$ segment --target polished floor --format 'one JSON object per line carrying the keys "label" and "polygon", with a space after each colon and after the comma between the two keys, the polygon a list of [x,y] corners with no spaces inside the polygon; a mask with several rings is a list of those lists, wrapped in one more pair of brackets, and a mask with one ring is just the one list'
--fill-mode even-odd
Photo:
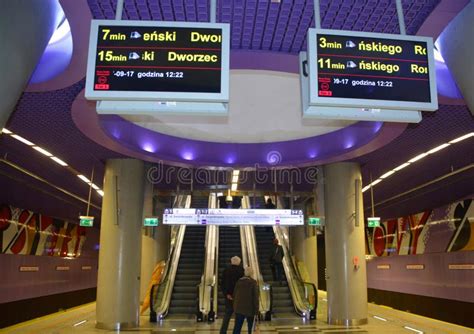
{"label": "polished floor", "polygon": [[[318,320],[307,322],[291,315],[274,318],[271,322],[263,322],[260,326],[261,333],[273,333],[277,334],[296,333],[338,334],[347,333],[381,333],[385,334],[400,333],[413,334],[417,333],[434,334],[464,334],[470,333],[474,334],[474,330],[467,328],[399,311],[386,307],[372,304],[368,305],[369,315],[368,325],[349,327],[327,325],[326,316],[327,309],[324,292],[320,292],[320,302],[317,316]],[[95,329],[95,302],[86,305],[33,320],[0,330],[1,333],[29,333],[54,334],[77,333],[83,334],[90,333],[102,333],[115,332]],[[143,316],[140,328],[128,332],[147,333],[183,333],[190,334],[219,333],[220,319],[211,324],[205,323],[196,323],[192,317],[182,318],[170,318],[159,324],[153,324],[148,321],[148,317]],[[231,322],[228,333],[233,327],[233,322]]]}

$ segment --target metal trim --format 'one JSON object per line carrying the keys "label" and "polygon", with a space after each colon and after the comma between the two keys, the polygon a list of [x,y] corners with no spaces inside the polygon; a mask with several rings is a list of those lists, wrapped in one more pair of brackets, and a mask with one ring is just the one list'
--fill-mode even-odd
{"label": "metal trim", "polygon": [[111,330],[131,329],[135,328],[139,328],[139,324],[136,320],[136,322],[122,322],[112,323],[96,322],[96,328],[100,329]]}
{"label": "metal trim", "polygon": [[364,318],[360,319],[328,319],[328,324],[333,325],[340,325],[348,327],[349,326],[353,326],[364,325],[368,323],[368,319],[367,318]]}

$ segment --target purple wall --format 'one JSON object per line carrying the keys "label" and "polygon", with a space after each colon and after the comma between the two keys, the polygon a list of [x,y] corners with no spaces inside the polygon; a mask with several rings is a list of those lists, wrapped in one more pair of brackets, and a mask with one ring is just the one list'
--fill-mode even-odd
{"label": "purple wall", "polygon": [[[47,256],[0,254],[0,304],[20,300],[92,288],[96,287],[97,281],[98,251],[99,231],[95,228],[91,228],[87,230],[87,239],[84,246],[82,255],[78,258],[71,259]],[[35,272],[20,272],[20,266],[39,267],[39,271]],[[56,270],[56,266],[69,266],[69,271],[60,271]],[[90,266],[91,270],[83,270],[82,266]]]}
{"label": "purple wall", "polygon": [[[416,255],[377,257],[367,262],[368,288],[411,294],[447,299],[456,300],[474,303],[474,270],[457,270],[449,269],[449,264],[474,264],[474,251],[459,251],[461,252],[443,253],[431,253]],[[405,266],[413,264],[423,264],[425,269],[419,270],[407,270]],[[391,269],[378,269],[377,266],[389,265]]]}

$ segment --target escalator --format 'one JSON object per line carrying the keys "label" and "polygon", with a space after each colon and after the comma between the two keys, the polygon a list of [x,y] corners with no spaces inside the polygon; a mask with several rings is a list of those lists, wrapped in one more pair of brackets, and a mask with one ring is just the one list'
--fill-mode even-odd
{"label": "escalator", "polygon": [[196,286],[199,284],[202,272],[204,260],[204,244],[205,228],[198,226],[187,226],[184,238],[179,262],[170,303],[169,314],[174,315],[178,314],[195,315],[197,308],[197,290]]}
{"label": "escalator", "polygon": [[266,282],[272,282],[272,311],[275,317],[283,317],[294,316],[296,315],[289,287],[285,279],[285,275],[283,274],[284,283],[281,285],[277,282],[273,282],[272,273],[269,260],[273,247],[273,240],[275,237],[274,233],[271,227],[262,227],[256,226],[254,227],[257,244],[257,252],[259,259],[260,270],[263,277]]}
{"label": "escalator", "polygon": [[[240,236],[240,227],[220,226],[219,229],[219,278],[222,278],[222,273],[225,268],[230,265],[230,258],[234,256],[238,256],[242,259],[241,243]],[[223,316],[225,309],[225,302],[224,297],[219,290],[218,307],[218,314]]]}

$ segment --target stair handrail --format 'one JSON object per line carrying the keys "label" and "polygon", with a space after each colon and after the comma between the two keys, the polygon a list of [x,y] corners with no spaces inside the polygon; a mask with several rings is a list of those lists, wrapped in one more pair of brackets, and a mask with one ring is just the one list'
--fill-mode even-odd
{"label": "stair handrail", "polygon": [[[173,288],[180,256],[186,228],[186,225],[182,225],[177,227],[173,226],[171,229],[177,231],[174,237],[171,241],[170,250],[163,275],[159,283],[153,286],[150,293],[150,322],[155,322],[159,319],[163,319],[168,313]],[[189,195],[178,195],[174,203],[173,207],[180,207],[184,204],[185,208],[189,208],[191,200]],[[162,297],[160,301],[157,301],[161,289],[163,292]]]}

